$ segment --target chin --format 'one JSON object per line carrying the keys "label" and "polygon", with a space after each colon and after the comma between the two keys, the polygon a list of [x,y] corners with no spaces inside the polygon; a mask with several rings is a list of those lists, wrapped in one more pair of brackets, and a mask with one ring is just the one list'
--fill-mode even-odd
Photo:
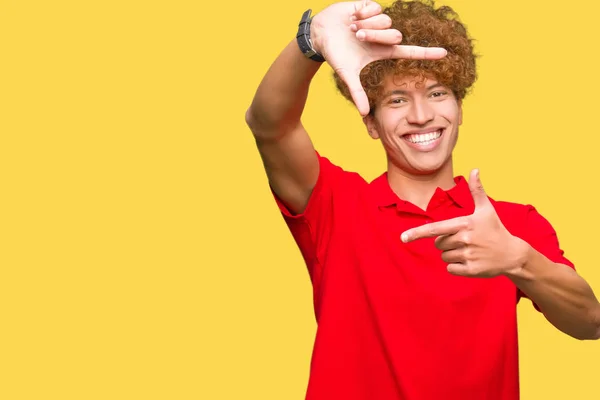
{"label": "chin", "polygon": [[414,175],[423,176],[427,176],[434,175],[438,174],[441,170],[443,168],[439,167],[428,167],[424,168],[420,167],[418,168],[407,168],[409,169],[405,172],[408,172]]}
{"label": "chin", "polygon": [[425,160],[421,159],[413,159],[408,157],[404,159],[394,162],[395,166],[406,173],[413,175],[420,176],[436,175],[446,167],[450,161],[449,157]]}

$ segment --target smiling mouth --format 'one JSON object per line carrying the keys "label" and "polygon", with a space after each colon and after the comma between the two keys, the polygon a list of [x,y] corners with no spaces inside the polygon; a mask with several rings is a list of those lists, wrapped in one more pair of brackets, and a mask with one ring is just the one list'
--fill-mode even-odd
{"label": "smiling mouth", "polygon": [[435,131],[426,133],[411,134],[407,134],[402,136],[403,139],[414,144],[421,145],[425,145],[430,144],[434,142],[441,137],[443,133],[443,129],[441,128]]}

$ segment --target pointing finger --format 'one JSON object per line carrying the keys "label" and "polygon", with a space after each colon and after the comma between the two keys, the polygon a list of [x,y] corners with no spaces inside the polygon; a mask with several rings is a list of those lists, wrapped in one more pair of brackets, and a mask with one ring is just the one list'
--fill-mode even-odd
{"label": "pointing finger", "polygon": [[435,237],[443,235],[449,235],[457,233],[462,229],[466,229],[468,226],[468,219],[465,217],[459,217],[453,219],[432,223],[413,228],[406,231],[401,235],[401,240],[406,243],[419,239]]}

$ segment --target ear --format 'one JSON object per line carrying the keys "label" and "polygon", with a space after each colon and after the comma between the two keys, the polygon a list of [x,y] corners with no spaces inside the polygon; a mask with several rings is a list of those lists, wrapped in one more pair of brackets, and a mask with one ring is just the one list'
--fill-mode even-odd
{"label": "ear", "polygon": [[459,100],[458,103],[459,110],[458,121],[458,125],[462,125],[463,115],[462,100]]}
{"label": "ear", "polygon": [[367,116],[363,117],[363,121],[367,129],[370,136],[374,139],[379,139],[379,135],[377,126],[377,122],[372,114],[368,114]]}

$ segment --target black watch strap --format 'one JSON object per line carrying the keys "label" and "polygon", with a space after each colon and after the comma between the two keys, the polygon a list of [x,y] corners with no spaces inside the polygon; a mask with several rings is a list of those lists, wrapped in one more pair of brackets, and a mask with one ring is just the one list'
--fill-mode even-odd
{"label": "black watch strap", "polygon": [[315,50],[312,45],[310,34],[311,14],[312,10],[308,9],[302,16],[299,26],[297,37],[297,41],[301,51],[308,58],[314,61],[319,62],[323,62],[325,61],[324,57]]}

